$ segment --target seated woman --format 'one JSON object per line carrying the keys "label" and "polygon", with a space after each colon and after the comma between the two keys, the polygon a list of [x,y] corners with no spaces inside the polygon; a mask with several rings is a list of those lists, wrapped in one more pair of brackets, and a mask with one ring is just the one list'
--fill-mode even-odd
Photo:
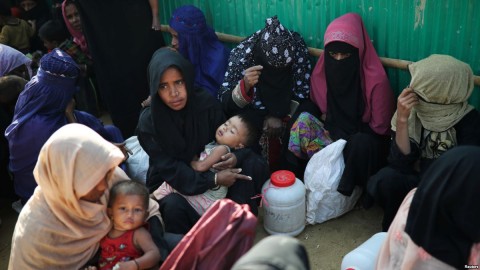
{"label": "seated woman", "polygon": [[74,110],[73,96],[76,90],[76,82],[80,70],[71,57],[57,48],[42,58],[39,71],[26,86],[18,98],[15,109],[13,120],[6,130],[5,135],[9,143],[10,155],[10,169],[13,174],[15,189],[23,205],[29,199],[37,185],[32,173],[41,147],[56,130],[69,123],[76,122],[89,126],[108,140],[117,143],[124,142],[119,130],[113,126],[104,127],[100,120],[85,112]]}
{"label": "seated woman", "polygon": [[343,154],[345,165],[337,191],[346,196],[350,196],[356,186],[364,187],[369,177],[385,164],[390,138],[390,120],[393,113],[394,98],[387,76],[367,33],[362,20],[358,14],[348,13],[332,21],[326,29],[324,37],[325,50],[320,57],[312,73],[311,86],[311,99],[320,110],[321,115],[313,113],[315,117],[325,121],[325,128],[332,140],[343,139],[347,141]]}
{"label": "seated woman", "polygon": [[456,269],[478,268],[480,261],[480,214],[477,196],[480,189],[480,182],[477,178],[480,174],[480,167],[477,163],[480,159],[480,148],[475,146],[459,146],[447,152],[436,160],[423,176],[418,188],[414,189],[406,196],[395,217],[388,231],[387,238],[382,247],[378,256],[376,269],[388,270],[427,269],[445,270]]}
{"label": "seated woman", "polygon": [[410,84],[398,97],[397,110],[391,121],[394,133],[389,156],[389,165],[370,178],[368,185],[368,192],[384,210],[384,215],[382,223],[383,230],[387,231],[405,195],[419,184],[421,176],[432,162],[445,152],[458,145],[480,145],[480,112],[467,103],[474,88],[473,73],[469,65],[450,56],[444,55],[433,55],[408,66],[412,78]]}
{"label": "seated woman", "polygon": [[178,8],[174,11],[169,23],[169,31],[172,36],[171,46],[177,50],[188,60],[193,64],[195,71],[195,79],[194,83],[195,87],[203,88],[212,94],[216,98],[220,86],[223,81],[227,65],[229,52],[223,44],[218,39],[213,29],[207,25],[205,17],[202,11],[193,5],[186,5]]}
{"label": "seated woman", "polygon": [[[45,143],[40,152],[33,174],[39,186],[20,214],[16,224],[12,240],[9,265],[9,269],[79,269],[90,261],[98,250],[100,241],[111,229],[112,222],[107,214],[108,189],[116,182],[122,179],[129,179],[126,175],[118,166],[126,157],[118,147],[104,139],[88,127],[78,124],[69,124],[56,131]],[[150,200],[148,221],[159,219],[158,204]],[[163,230],[160,228],[151,226],[151,230]]]}
{"label": "seated woman", "polygon": [[[216,129],[226,120],[219,103],[205,90],[198,88],[194,88],[194,71],[192,65],[178,53],[168,48],[164,48],[156,51],[152,57],[149,67],[151,106],[144,109],[141,113],[137,129],[139,142],[150,158],[150,165],[147,177],[147,185],[151,192],[165,182],[184,195],[198,195],[218,185],[230,187],[226,197],[240,203],[248,203],[255,214],[257,209],[257,201],[249,198],[260,192],[261,186],[268,178],[267,167],[264,160],[247,150],[241,150],[222,156],[228,158],[220,164],[216,164],[213,168],[221,170],[217,173],[209,171],[203,172],[197,172],[190,167],[190,163],[196,155],[203,151],[205,145],[214,140]],[[196,222],[200,216],[182,195],[174,193],[166,196],[160,202],[161,212],[164,219],[167,231],[177,233],[186,233]],[[236,166],[241,168],[232,168]]]}
{"label": "seated woman", "polygon": [[258,124],[259,128],[265,130],[260,141],[264,157],[269,156],[268,146],[270,140],[279,140],[283,134],[283,121],[289,118],[292,99],[300,103],[308,97],[310,90],[310,73],[311,67],[307,47],[302,37],[297,33],[284,28],[276,16],[266,19],[265,28],[261,29],[244,40],[231,51],[228,67],[222,86],[219,92],[219,96],[225,111],[230,116],[242,111],[251,111],[256,114],[260,122]]}
{"label": "seated woman", "polygon": [[29,80],[33,76],[31,66],[32,60],[27,57],[19,51],[11,47],[6,45],[0,44],[0,63],[2,63],[0,66],[0,77],[8,75],[15,75],[23,78]]}

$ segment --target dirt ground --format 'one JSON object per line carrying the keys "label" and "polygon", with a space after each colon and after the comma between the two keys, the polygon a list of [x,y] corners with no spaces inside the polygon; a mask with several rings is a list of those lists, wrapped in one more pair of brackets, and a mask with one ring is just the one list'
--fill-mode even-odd
{"label": "dirt ground", "polygon": [[[355,209],[341,217],[321,224],[311,225],[306,226],[305,230],[297,237],[306,247],[309,257],[312,270],[328,270],[340,269],[342,258],[349,252],[369,238],[381,229],[380,226],[382,214],[382,210],[376,207],[368,210],[360,208]],[[17,217],[17,215],[11,207],[11,203],[4,198],[0,198],[0,216],[2,223],[0,226],[0,269],[7,269],[11,244],[11,238]],[[262,214],[260,210],[257,228],[256,242],[268,235],[263,228]]]}

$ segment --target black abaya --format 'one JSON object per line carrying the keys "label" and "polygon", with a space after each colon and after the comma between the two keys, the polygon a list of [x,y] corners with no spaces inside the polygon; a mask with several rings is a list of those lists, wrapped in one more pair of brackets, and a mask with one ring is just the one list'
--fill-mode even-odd
{"label": "black abaya", "polygon": [[78,0],[79,7],[82,18],[82,22],[90,53],[94,61],[94,67],[100,91],[114,124],[119,127],[125,138],[133,135],[139,116],[142,101],[149,96],[149,90],[147,79],[147,66],[154,51],[164,45],[164,41],[160,31],[152,31],[151,26],[152,18],[149,3],[145,0]]}

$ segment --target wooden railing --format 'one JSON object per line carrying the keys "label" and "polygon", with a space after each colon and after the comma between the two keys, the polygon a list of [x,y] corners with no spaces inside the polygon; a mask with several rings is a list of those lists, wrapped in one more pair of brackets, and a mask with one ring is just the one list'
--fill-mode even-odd
{"label": "wooden railing", "polygon": [[[412,63],[412,61],[382,57],[380,57],[381,62],[385,67],[398,69],[407,70],[408,64]],[[224,42],[233,43],[240,43],[245,37],[236,36],[219,32],[216,33],[220,41]],[[309,52],[312,56],[319,57],[323,50],[318,48],[308,47]],[[474,83],[476,86],[480,86],[480,76],[474,75]],[[161,31],[168,32],[168,25],[161,25]]]}

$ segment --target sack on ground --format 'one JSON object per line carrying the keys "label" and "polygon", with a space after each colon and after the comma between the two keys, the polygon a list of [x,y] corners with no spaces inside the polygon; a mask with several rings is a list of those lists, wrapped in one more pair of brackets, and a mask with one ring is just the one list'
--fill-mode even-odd
{"label": "sack on ground", "polygon": [[149,166],[149,158],[148,154],[144,151],[139,142],[137,136],[132,136],[125,141],[126,147],[133,153],[129,157],[126,162],[127,168],[127,175],[132,179],[146,183],[146,177]]}
{"label": "sack on ground", "polygon": [[330,144],[312,156],[307,165],[304,176],[304,180],[307,191],[307,210],[306,219],[309,224],[321,223],[333,218],[339,217],[353,208],[361,193],[361,189],[357,186],[350,197],[345,196],[336,191],[345,166],[342,153],[346,143],[345,140],[340,139],[335,142]]}

